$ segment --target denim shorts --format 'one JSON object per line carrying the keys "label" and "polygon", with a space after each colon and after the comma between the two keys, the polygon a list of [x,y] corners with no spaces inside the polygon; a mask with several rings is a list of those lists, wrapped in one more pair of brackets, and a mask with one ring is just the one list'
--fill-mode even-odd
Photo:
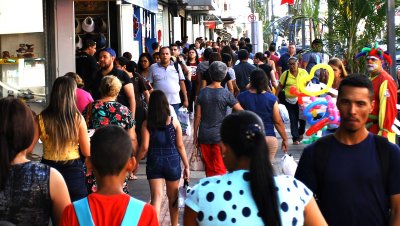
{"label": "denim shorts", "polygon": [[147,161],[146,172],[148,180],[153,179],[160,179],[162,178],[168,181],[175,181],[180,179],[182,170],[181,169],[181,158],[178,152],[175,148],[166,148],[163,149],[150,150],[147,157]]}
{"label": "denim shorts", "polygon": [[58,162],[50,160],[42,159],[42,163],[47,165],[56,169],[60,172],[64,179],[68,188],[70,196],[72,202],[83,198],[88,195],[87,190],[85,183],[85,174],[82,161],[79,159],[71,160],[62,162]]}

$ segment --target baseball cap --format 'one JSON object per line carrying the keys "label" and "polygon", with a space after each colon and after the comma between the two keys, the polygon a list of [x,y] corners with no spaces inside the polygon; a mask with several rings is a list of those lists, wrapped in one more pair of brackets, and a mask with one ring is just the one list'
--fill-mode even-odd
{"label": "baseball cap", "polygon": [[116,52],[111,48],[108,47],[100,51],[103,52],[104,51],[109,53],[112,57],[116,57]]}

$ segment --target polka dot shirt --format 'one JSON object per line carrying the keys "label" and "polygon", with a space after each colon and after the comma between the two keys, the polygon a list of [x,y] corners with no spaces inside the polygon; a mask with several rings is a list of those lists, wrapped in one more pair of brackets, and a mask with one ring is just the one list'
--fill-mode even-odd
{"label": "polka dot shirt", "polygon": [[[259,214],[257,206],[252,197],[249,180],[249,170],[239,170],[220,176],[211,177],[202,179],[198,184],[188,191],[187,197],[185,204],[198,213],[197,220],[199,224],[203,226],[210,225],[250,225],[255,226],[260,225],[264,225],[262,219]],[[304,225],[304,206],[313,198],[313,193],[301,182],[290,176],[283,175],[274,177],[279,199],[279,209],[283,226]]]}

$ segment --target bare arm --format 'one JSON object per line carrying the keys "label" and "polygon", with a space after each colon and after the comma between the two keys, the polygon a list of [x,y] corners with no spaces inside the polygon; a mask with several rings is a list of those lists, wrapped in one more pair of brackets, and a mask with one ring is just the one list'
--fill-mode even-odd
{"label": "bare arm", "polygon": [[136,162],[139,163],[139,162],[146,154],[148,150],[150,138],[150,134],[147,128],[147,121],[145,120],[142,125],[141,132],[142,136],[142,140],[141,145],[139,151],[136,156]]}
{"label": "bare arm", "polygon": [[236,104],[232,106],[233,111],[239,111],[244,110],[240,104],[241,103],[236,103]]}
{"label": "bare arm", "polygon": [[183,144],[182,129],[180,123],[179,124],[178,120],[174,120],[173,123],[174,126],[176,131],[176,146],[181,157],[184,167],[184,173],[183,178],[186,180],[188,180],[190,176],[189,168],[189,164],[185,149],[184,142]]}
{"label": "bare arm", "polygon": [[133,85],[132,83],[128,83],[130,84],[126,84],[123,88],[129,103],[130,107],[129,109],[131,110],[132,114],[132,118],[135,118],[135,111],[136,107],[135,96]]}
{"label": "bare arm", "polygon": [[49,184],[50,190],[50,196],[52,203],[52,215],[53,225],[59,225],[59,223],[61,219],[62,213],[66,206],[68,206],[71,202],[68,190],[65,182],[63,177],[58,171],[53,168],[50,168],[50,182],[49,180],[50,186]]}
{"label": "bare arm", "polygon": [[149,102],[150,93],[149,90],[145,90],[143,93],[143,94],[145,98],[146,103],[148,104]]}
{"label": "bare arm", "polygon": [[198,213],[191,209],[190,207],[186,206],[185,207],[184,211],[183,224],[186,226],[198,226],[197,217]]}
{"label": "bare arm", "polygon": [[237,85],[236,80],[237,79],[233,80],[232,79],[232,83],[234,91],[234,96],[236,97],[240,92],[240,90]]}
{"label": "bare arm", "polygon": [[127,130],[129,131],[127,131],[131,139],[133,148],[134,150],[138,150],[138,143],[137,136],[135,131],[135,127],[131,127],[131,128]]}
{"label": "bare arm", "polygon": [[271,70],[270,75],[271,79],[271,83],[274,88],[276,89],[278,85],[278,83],[275,77],[275,71],[273,70]]}
{"label": "bare arm", "polygon": [[182,104],[183,104],[183,106],[187,108],[188,107],[188,103],[187,92],[186,87],[184,81],[185,80],[180,80],[179,82],[180,86],[180,89],[183,95],[183,98],[184,100]]}
{"label": "bare arm", "polygon": [[190,77],[192,77],[187,75],[189,75],[189,71],[188,68],[184,63],[180,62],[179,65],[181,66],[183,74],[184,74],[184,76],[190,80]]}
{"label": "bare arm", "polygon": [[227,81],[227,86],[229,91],[233,94],[234,94],[234,90],[232,82],[232,80],[228,80],[230,81]]}
{"label": "bare arm", "polygon": [[79,132],[79,146],[82,154],[86,157],[90,156],[90,141],[88,133],[87,126],[85,120],[82,115],[80,115]]}
{"label": "bare arm", "polygon": [[197,104],[195,106],[195,117],[193,126],[194,128],[193,140],[193,144],[196,148],[198,145],[198,133],[199,127],[201,120],[201,106]]}
{"label": "bare arm", "polygon": [[274,124],[275,127],[280,135],[282,139],[281,149],[286,153],[288,152],[288,138],[286,133],[284,124],[281,118],[279,111],[278,102],[276,102],[273,107],[273,112],[272,117]]}
{"label": "bare arm", "polygon": [[282,74],[282,67],[278,66],[278,73],[280,77]]}
{"label": "bare arm", "polygon": [[305,207],[304,212],[304,225],[307,226],[326,226],[328,225],[325,220],[322,214],[319,209],[317,204],[314,198],[312,198]]}
{"label": "bare arm", "polygon": [[202,73],[198,72],[196,72],[197,78],[196,94],[197,97],[199,93],[199,92],[201,88],[202,82]]}
{"label": "bare arm", "polygon": [[400,225],[400,194],[395,194],[397,195],[393,195],[390,197],[391,209],[390,224],[388,225],[392,226],[396,226]]}
{"label": "bare arm", "polygon": [[308,64],[308,62],[306,62],[302,61],[301,66],[301,68],[306,69],[306,68]]}

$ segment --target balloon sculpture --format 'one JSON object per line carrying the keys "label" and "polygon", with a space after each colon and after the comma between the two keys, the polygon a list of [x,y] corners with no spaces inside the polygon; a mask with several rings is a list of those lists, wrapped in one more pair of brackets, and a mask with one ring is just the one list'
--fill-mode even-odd
{"label": "balloon sculpture", "polygon": [[[322,97],[317,97],[327,93],[332,92],[331,86],[332,86],[334,79],[334,73],[332,68],[327,64],[322,63],[314,66],[311,70],[309,75],[301,77],[299,75],[297,78],[297,87],[291,87],[290,92],[298,97],[298,103],[303,110],[307,123],[311,125],[306,132],[306,136],[311,136],[309,140],[304,140],[303,143],[308,144],[313,142],[320,137],[316,134],[320,131],[326,129],[326,125],[339,125],[340,121],[339,113],[335,103],[335,98],[333,98],[329,95]],[[328,76],[328,80],[326,85],[318,86],[316,90],[310,90],[306,84],[314,77],[314,73],[319,69],[323,69],[327,70]],[[336,90],[332,91],[335,92]]]}

